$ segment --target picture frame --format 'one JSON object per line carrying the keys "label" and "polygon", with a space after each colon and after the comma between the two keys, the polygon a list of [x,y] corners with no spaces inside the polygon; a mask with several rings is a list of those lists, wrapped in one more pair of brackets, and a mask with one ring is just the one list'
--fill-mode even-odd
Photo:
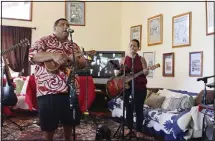
{"label": "picture frame", "polygon": [[190,52],[189,55],[189,76],[192,77],[202,77],[203,73],[203,51],[199,51],[195,52]]}
{"label": "picture frame", "polygon": [[[143,52],[143,56],[145,59],[147,63],[148,68],[149,67],[155,65],[155,52]],[[149,77],[153,78],[154,74],[154,70],[149,70],[149,74],[146,76]]]}
{"label": "picture frame", "polygon": [[2,2],[2,17],[0,18],[10,20],[29,21],[32,21],[32,16],[33,2],[28,0],[25,0],[21,1],[15,1],[11,2],[5,1]]}
{"label": "picture frame", "polygon": [[182,13],[184,14],[177,15],[172,18],[172,48],[182,47],[191,46],[191,26],[192,16],[192,12],[188,12],[186,13]]}
{"label": "picture frame", "polygon": [[141,50],[141,46],[142,42],[141,44],[142,40],[141,42],[142,38],[142,25],[135,25],[137,26],[132,26],[130,29],[130,40],[135,39],[136,39],[140,42],[140,46],[139,50]]}
{"label": "picture frame", "polygon": [[86,6],[84,1],[65,1],[65,17],[68,21],[70,25],[75,26],[85,26],[86,22]]}
{"label": "picture frame", "polygon": [[206,13],[206,33],[207,37],[209,35],[215,34],[215,28],[214,19],[215,21],[214,16],[215,16],[214,13],[214,2],[210,1],[210,2],[207,0],[205,1]]}
{"label": "picture frame", "polygon": [[175,66],[174,61],[175,63],[174,58],[175,60],[174,56],[174,52],[170,52],[172,53],[164,53],[163,56],[163,76],[166,77],[174,77],[174,64]]}
{"label": "picture frame", "polygon": [[148,18],[147,27],[148,27],[147,33],[148,37],[147,35],[148,46],[151,46],[161,44],[163,43],[163,16],[164,15],[161,14]]}

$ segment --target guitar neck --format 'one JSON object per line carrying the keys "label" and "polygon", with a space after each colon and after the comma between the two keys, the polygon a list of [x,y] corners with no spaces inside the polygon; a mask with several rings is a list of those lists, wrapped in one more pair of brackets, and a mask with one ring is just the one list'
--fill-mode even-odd
{"label": "guitar neck", "polygon": [[135,74],[134,73],[134,77],[130,76],[127,77],[129,78],[126,78],[126,83],[132,80],[132,79],[137,77],[145,73],[142,71],[141,71],[139,72]]}
{"label": "guitar neck", "polygon": [[[132,79],[137,77],[145,73],[143,72],[145,71],[141,71],[135,74],[133,75],[135,76],[128,76],[125,81],[126,81],[126,83],[132,80]],[[161,66],[159,65],[161,64],[157,64],[153,66],[146,68],[149,70],[153,70]]]}
{"label": "guitar neck", "polygon": [[4,66],[5,64],[3,73],[6,75],[7,83],[9,86],[12,86],[12,78],[9,70],[9,66],[8,66],[6,58],[3,56],[2,55],[3,62],[4,60]]}
{"label": "guitar neck", "polygon": [[18,47],[18,45],[16,45],[7,50],[1,53],[1,55],[3,55]]}

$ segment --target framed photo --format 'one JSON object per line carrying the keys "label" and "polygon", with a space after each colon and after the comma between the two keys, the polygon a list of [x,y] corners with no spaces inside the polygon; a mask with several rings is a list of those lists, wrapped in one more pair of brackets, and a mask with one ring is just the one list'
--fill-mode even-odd
{"label": "framed photo", "polygon": [[[145,59],[147,63],[147,67],[148,65],[149,67],[154,65],[155,63],[155,52],[143,52],[143,56]],[[154,70],[149,70],[149,75],[148,73],[147,77],[153,77],[154,73]]]}
{"label": "framed photo", "polygon": [[173,17],[172,20],[172,25],[173,23],[172,30],[172,46],[173,48],[180,47],[190,46],[191,44],[191,24],[192,12],[187,12],[189,13],[186,13],[179,15]]}
{"label": "framed photo", "polygon": [[65,16],[68,21],[70,25],[77,26],[85,26],[85,2],[81,1],[83,2],[77,1],[79,2],[75,1],[66,1],[65,4]]}
{"label": "framed photo", "polygon": [[197,52],[190,52],[189,55],[189,76],[192,77],[202,77],[203,69],[203,52],[201,51]]}
{"label": "framed photo", "polygon": [[27,0],[22,0],[24,1],[16,1],[12,2],[2,1],[2,19],[18,20],[27,21],[32,21],[32,9],[33,5],[31,1]]}
{"label": "framed photo", "polygon": [[210,35],[215,34],[215,30],[214,19],[215,21],[214,16],[215,16],[214,13],[214,1],[207,2],[210,0],[206,0],[205,4],[206,6],[206,35]]}
{"label": "framed photo", "polygon": [[148,28],[148,37],[147,35],[148,41],[148,46],[156,45],[158,44],[162,44],[163,42],[163,15],[161,14],[150,18],[148,18],[148,24],[147,22]]}
{"label": "framed photo", "polygon": [[163,76],[170,77],[174,77],[174,53],[173,52],[171,53],[167,53],[163,54]]}
{"label": "framed photo", "polygon": [[141,50],[141,46],[142,34],[142,25],[135,25],[137,26],[132,26],[130,30],[130,40],[135,39],[137,39],[140,43],[140,49],[138,50]]}

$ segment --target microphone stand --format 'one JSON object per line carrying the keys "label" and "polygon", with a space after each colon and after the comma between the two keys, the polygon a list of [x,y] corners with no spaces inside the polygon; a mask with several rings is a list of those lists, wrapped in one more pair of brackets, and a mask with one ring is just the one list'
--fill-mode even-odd
{"label": "microphone stand", "polygon": [[[202,97],[202,103],[203,105],[207,105],[206,96],[207,96],[207,92],[206,88],[207,84],[206,86],[207,82],[207,79],[213,77],[215,77],[215,76],[210,76],[208,77],[198,78],[197,81],[203,81],[204,83],[204,91]],[[206,136],[205,123],[204,124],[205,118],[205,117],[207,110],[206,110],[205,114],[204,112],[202,127],[203,128],[202,131],[202,137],[205,138]],[[215,135],[214,136],[215,133],[213,133],[213,139]]]}
{"label": "microphone stand", "polygon": [[[131,85],[132,91],[129,97],[129,101],[128,104],[131,105],[131,114],[133,114],[133,109],[135,108],[134,105],[134,91],[135,93],[134,84],[134,57],[135,57],[133,53],[132,56],[132,68],[131,72],[132,78],[132,87]],[[130,130],[129,134],[126,135],[129,136],[129,140],[133,137],[135,137],[135,133],[131,130],[133,129],[128,129]],[[133,115],[131,121],[132,119],[132,124],[133,122]],[[133,125],[132,126],[133,128]]]}
{"label": "microphone stand", "polygon": [[[75,126],[80,124],[80,111],[78,98],[76,90],[75,81],[77,74],[77,65],[75,57],[74,49],[72,47],[73,57],[73,68],[71,65],[71,69],[67,82],[67,84],[69,88],[69,98],[70,106],[70,110],[72,110],[73,119],[70,119],[74,121],[73,130],[73,139],[74,141],[76,140],[75,133]],[[70,34],[72,46],[73,46],[72,33],[74,32],[69,32]]]}

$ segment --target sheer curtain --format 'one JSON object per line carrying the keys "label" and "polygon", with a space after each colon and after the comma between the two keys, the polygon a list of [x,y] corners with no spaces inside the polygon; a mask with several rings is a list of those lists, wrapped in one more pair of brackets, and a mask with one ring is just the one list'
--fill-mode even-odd
{"label": "sheer curtain", "polygon": [[[25,39],[25,38],[29,40],[29,43],[31,43],[31,40],[32,30],[33,29],[24,27],[6,26],[1,26],[2,38],[2,51],[4,51],[8,49],[14,45],[18,43],[23,39]],[[30,67],[29,63],[28,58],[29,49],[30,45],[26,47],[24,47],[21,45],[19,45],[19,47],[6,54],[5,55],[8,61],[10,69],[15,72],[19,72],[23,71],[23,76],[27,76],[30,75]]]}

